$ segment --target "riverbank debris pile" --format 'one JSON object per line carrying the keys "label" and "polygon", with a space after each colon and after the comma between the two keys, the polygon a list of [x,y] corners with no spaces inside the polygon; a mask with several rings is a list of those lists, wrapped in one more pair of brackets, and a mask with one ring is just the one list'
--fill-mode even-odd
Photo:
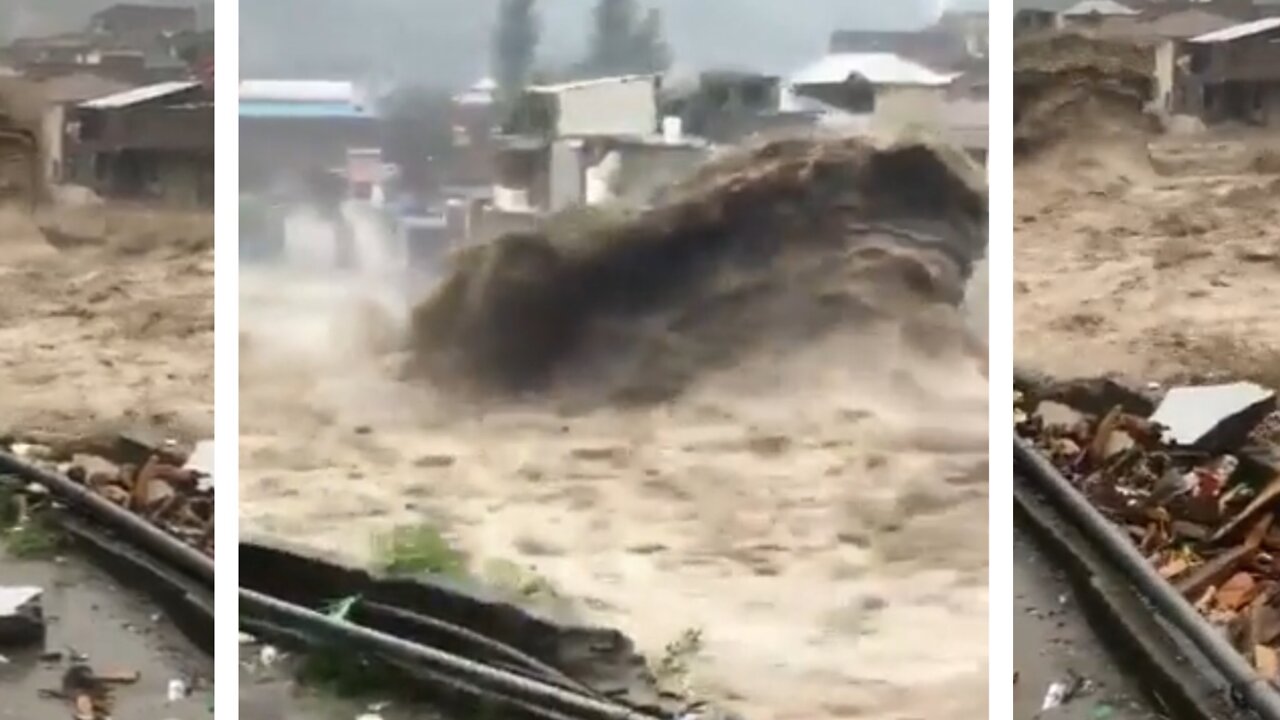
{"label": "riverbank debris pile", "polygon": [[[211,558],[214,554],[214,482],[212,472],[212,441],[203,442],[187,449],[170,440],[159,442],[127,434],[105,437],[67,437],[37,433],[18,438],[0,439],[0,449],[17,461],[58,475],[148,522],[184,544]],[[74,512],[74,501],[57,489],[35,482],[19,482],[16,496],[18,525],[49,506],[65,507]]]}
{"label": "riverbank debris pile", "polygon": [[1274,390],[1249,382],[1135,390],[1111,379],[1072,382],[1034,381],[1015,384],[1015,432],[1033,444],[1094,507],[1122,529],[1152,565],[1211,624],[1220,628],[1241,654],[1250,659],[1261,677],[1280,685],[1280,445],[1280,415]]}

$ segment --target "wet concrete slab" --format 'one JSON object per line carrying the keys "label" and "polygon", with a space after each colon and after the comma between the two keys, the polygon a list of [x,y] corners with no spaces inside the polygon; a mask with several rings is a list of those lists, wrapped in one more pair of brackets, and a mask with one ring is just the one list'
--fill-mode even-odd
{"label": "wet concrete slab", "polygon": [[[1164,717],[1151,703],[1140,682],[1125,669],[1108,650],[1081,610],[1070,585],[1053,567],[1050,561],[1022,531],[1015,530],[1014,557],[1014,667],[1019,677],[1014,687],[1014,717],[1019,719],[1040,718],[1047,720],[1158,720]],[[1052,683],[1069,680],[1073,673],[1088,682],[1087,689],[1063,705],[1046,711],[1040,709]]]}
{"label": "wet concrete slab", "polygon": [[[71,717],[70,707],[62,700],[42,698],[39,691],[58,688],[74,654],[87,656],[87,663],[98,673],[140,673],[138,682],[116,688],[114,717],[131,720],[206,720],[213,717],[212,660],[196,650],[148,599],[118,585],[110,576],[74,557],[48,562],[19,561],[0,553],[0,581],[7,585],[42,586],[47,631],[43,646],[4,652],[7,662],[0,662],[0,720],[24,720]],[[168,699],[169,683],[178,678],[191,683],[191,696],[170,703]],[[58,660],[41,660],[42,653],[61,653]]]}
{"label": "wet concrete slab", "polygon": [[243,720],[354,720],[368,714],[377,716],[383,720],[444,720],[441,715],[427,708],[372,698],[357,699],[339,697],[321,687],[305,687],[293,680],[297,667],[296,658],[286,657],[270,668],[261,666],[261,645],[242,646],[239,697],[239,717]]}

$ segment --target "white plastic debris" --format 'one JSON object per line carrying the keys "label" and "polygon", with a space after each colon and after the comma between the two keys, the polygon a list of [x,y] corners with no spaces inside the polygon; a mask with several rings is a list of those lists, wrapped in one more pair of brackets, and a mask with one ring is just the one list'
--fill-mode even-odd
{"label": "white plastic debris", "polygon": [[1223,436],[1215,439],[1225,444],[1227,450],[1234,449],[1262,418],[1275,407],[1275,392],[1254,383],[1240,382],[1227,385],[1184,387],[1172,388],[1166,395],[1150,419],[1167,429],[1165,439],[1177,445],[1186,446],[1199,445],[1217,434]]}
{"label": "white plastic debris", "polygon": [[214,466],[214,441],[210,440],[198,442],[187,461],[186,467],[195,471],[201,475],[201,480],[207,482],[209,486],[213,486]]}
{"label": "white plastic debris", "polygon": [[44,635],[44,620],[42,604],[42,588],[28,586],[8,587],[0,587],[0,644],[13,645],[24,645],[38,642]]}
{"label": "white plastic debris", "polygon": [[169,703],[177,702],[187,697],[189,693],[187,683],[181,679],[171,679],[168,684],[167,696]]}
{"label": "white plastic debris", "polygon": [[1064,704],[1066,700],[1069,687],[1067,683],[1063,682],[1054,682],[1049,687],[1042,704],[1042,711],[1058,707]]}
{"label": "white plastic debris", "polygon": [[260,649],[259,656],[259,662],[264,667],[269,667],[276,663],[280,657],[280,653],[278,649],[270,645],[265,645]]}

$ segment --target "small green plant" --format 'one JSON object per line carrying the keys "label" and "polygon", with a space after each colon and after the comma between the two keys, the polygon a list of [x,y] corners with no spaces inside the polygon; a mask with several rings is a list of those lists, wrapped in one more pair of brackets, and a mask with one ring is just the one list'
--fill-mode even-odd
{"label": "small green plant", "polygon": [[38,511],[29,511],[24,508],[18,482],[6,477],[0,477],[0,540],[8,554],[18,559],[47,559],[55,556],[62,548],[64,538],[60,531]]}
{"label": "small green plant", "polygon": [[703,650],[702,630],[695,628],[688,628],[665,647],[664,652],[653,668],[653,673],[660,686],[666,688],[677,689],[681,692],[687,692],[690,661]]}
{"label": "small green plant", "polygon": [[62,550],[64,537],[57,529],[40,515],[35,515],[27,520],[4,531],[3,537],[5,546],[10,555],[19,559],[35,560],[52,558]]}
{"label": "small green plant", "polygon": [[399,526],[376,540],[380,568],[390,575],[411,575],[434,574],[455,577],[466,576],[467,564],[465,556],[451,546],[438,530],[430,526]]}
{"label": "small green plant", "polygon": [[551,581],[530,569],[508,560],[496,559],[485,563],[483,573],[483,581],[497,590],[527,600],[543,600],[560,598],[560,594]]}
{"label": "small green plant", "polygon": [[16,483],[6,476],[0,476],[0,531],[6,531],[14,527],[21,519],[22,510]]}

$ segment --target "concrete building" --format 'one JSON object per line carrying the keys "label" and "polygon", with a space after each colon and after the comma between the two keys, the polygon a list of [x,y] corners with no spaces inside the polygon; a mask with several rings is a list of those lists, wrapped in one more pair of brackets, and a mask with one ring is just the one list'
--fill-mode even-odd
{"label": "concrete building", "polygon": [[351,150],[379,146],[379,121],[376,111],[359,92],[354,83],[343,81],[245,80],[239,84],[240,175],[242,190],[262,192],[300,184],[324,175],[341,176],[345,174]]}
{"label": "concrete building", "polygon": [[450,121],[453,138],[451,164],[445,171],[444,185],[471,188],[489,185],[492,179],[492,159],[495,151],[494,138],[496,126],[499,120],[496,101],[497,83],[491,78],[483,78],[466,90],[453,96]]}
{"label": "concrete building", "polygon": [[791,113],[781,113],[782,78],[778,76],[734,71],[707,71],[681,82],[668,82],[662,94],[661,115],[680,118],[685,133],[717,143],[736,144],[756,135],[805,123]]}
{"label": "concrete building", "polygon": [[199,82],[171,82],[137,88],[80,103],[68,120],[68,134],[74,143],[73,181],[91,188],[103,197],[154,202],[183,206],[212,206],[213,200],[214,136],[212,89]]}
{"label": "concrete building", "polygon": [[619,204],[634,207],[647,205],[663,187],[683,179],[707,158],[711,148],[706,141],[685,135],[680,117],[664,117],[659,103],[660,81],[656,76],[627,76],[531,88],[517,101],[510,117],[494,140],[492,163],[492,190],[487,198],[466,198],[465,222],[450,221],[451,232],[464,227],[465,242],[482,242],[507,232],[533,229],[549,215],[575,207]]}
{"label": "concrete building", "polygon": [[1195,37],[1184,43],[1169,43],[1161,48],[1157,63],[1157,87],[1168,93],[1167,104],[1176,111],[1199,115],[1208,122],[1235,121],[1275,127],[1280,126],[1280,17],[1271,17],[1236,25]]}
{"label": "concrete building", "polygon": [[626,76],[530,88],[516,106],[511,122],[506,123],[495,159],[496,177],[493,199],[494,208],[507,213],[548,213],[579,205],[620,201],[642,205],[655,188],[680,176],[705,158],[705,144],[685,137],[679,118],[660,123],[659,99],[660,79],[647,76]]}
{"label": "concrete building", "polygon": [[660,77],[652,75],[633,75],[529,87],[505,128],[506,133],[560,138],[611,135],[646,136],[656,134],[659,128],[657,97],[661,84]]}
{"label": "concrete building", "polygon": [[865,118],[868,132],[893,132],[941,118],[949,87],[957,75],[940,73],[894,54],[884,53],[840,53],[827,56],[804,68],[790,77],[784,90],[783,108],[787,109],[804,105],[798,98],[810,98]]}
{"label": "concrete building", "polygon": [[68,131],[68,118],[74,117],[77,107],[84,102],[124,92],[131,89],[131,85],[109,78],[82,72],[53,78],[39,83],[39,92],[44,104],[42,131],[46,182],[55,185],[71,181],[78,173],[74,163],[77,156],[76,140]]}

